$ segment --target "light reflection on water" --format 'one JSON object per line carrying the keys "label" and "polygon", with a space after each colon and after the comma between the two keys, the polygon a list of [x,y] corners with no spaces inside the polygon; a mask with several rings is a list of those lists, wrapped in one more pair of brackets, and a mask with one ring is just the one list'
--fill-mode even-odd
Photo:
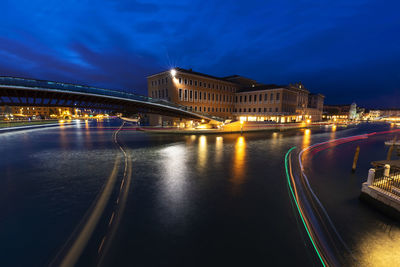
{"label": "light reflection on water", "polygon": [[218,163],[222,162],[223,152],[223,137],[219,136],[217,138],[216,136],[215,149],[215,162]]}
{"label": "light reflection on water", "polygon": [[360,266],[400,266],[400,255],[399,248],[400,240],[400,230],[390,225],[386,225],[382,224],[383,227],[377,227],[371,231],[367,232],[363,236],[358,242],[358,248],[360,251]]}
{"label": "light reflection on water", "polygon": [[304,133],[302,147],[305,148],[309,146],[310,145],[311,135],[311,130],[309,129],[304,129]]}
{"label": "light reflection on water", "polygon": [[169,207],[170,211],[179,213],[178,209],[184,205],[185,199],[187,192],[188,178],[187,162],[188,158],[186,149],[184,144],[176,144],[160,150],[161,160],[160,164],[162,186],[160,188],[162,191],[162,201],[167,201],[168,203],[164,206]]}
{"label": "light reflection on water", "polygon": [[235,145],[234,155],[234,159],[232,167],[233,169],[233,176],[231,180],[234,186],[234,189],[235,193],[238,189],[238,185],[239,186],[244,182],[245,178],[245,169],[246,163],[245,165],[246,149],[246,142],[244,137],[242,136],[241,136],[237,138]]}
{"label": "light reflection on water", "polygon": [[203,135],[199,137],[198,146],[198,166],[200,171],[203,171],[206,167],[207,169],[207,160],[208,154],[207,137]]}

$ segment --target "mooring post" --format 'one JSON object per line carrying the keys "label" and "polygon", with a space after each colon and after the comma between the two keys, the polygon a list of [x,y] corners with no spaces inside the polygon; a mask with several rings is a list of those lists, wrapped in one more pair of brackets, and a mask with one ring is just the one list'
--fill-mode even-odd
{"label": "mooring post", "polygon": [[357,146],[353,161],[352,170],[353,173],[356,169],[356,167],[359,155],[360,149],[360,148],[361,147]]}
{"label": "mooring post", "polygon": [[385,164],[384,167],[384,175],[385,177],[389,177],[390,175],[390,165],[389,164]]}
{"label": "mooring post", "polygon": [[370,168],[368,174],[367,183],[368,187],[370,184],[371,186],[373,182],[375,177],[375,170],[374,168]]}
{"label": "mooring post", "polygon": [[387,160],[391,160],[392,150],[393,152],[394,146],[394,142],[389,148],[387,156]]}

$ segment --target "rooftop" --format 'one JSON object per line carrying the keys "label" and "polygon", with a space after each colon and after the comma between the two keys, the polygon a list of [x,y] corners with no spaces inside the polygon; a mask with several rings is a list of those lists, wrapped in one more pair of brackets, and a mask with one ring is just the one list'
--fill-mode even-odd
{"label": "rooftop", "polygon": [[287,86],[272,84],[260,84],[253,87],[244,87],[237,91],[240,92],[248,92],[257,91],[268,90],[282,88],[287,88]]}

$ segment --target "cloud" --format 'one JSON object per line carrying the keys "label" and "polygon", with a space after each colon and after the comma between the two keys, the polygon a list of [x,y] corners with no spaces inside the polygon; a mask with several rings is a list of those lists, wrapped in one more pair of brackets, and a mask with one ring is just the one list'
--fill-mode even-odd
{"label": "cloud", "polygon": [[4,7],[4,15],[0,19],[0,75],[14,75],[81,83],[118,89],[130,89],[143,94],[147,93],[145,76],[177,65],[219,76],[239,74],[253,78],[262,82],[283,84],[301,80],[312,90],[326,94],[328,102],[350,102],[357,99],[366,104],[371,104],[377,89],[386,96],[394,95],[398,90],[400,53],[398,49],[400,40],[397,30],[400,26],[397,13],[398,2],[386,3],[377,0],[320,2],[310,1],[278,1],[273,2],[253,0],[245,1],[189,1],[178,0],[169,3],[142,1],[54,1],[50,3],[43,0],[38,4],[27,0],[24,5],[11,1]]}

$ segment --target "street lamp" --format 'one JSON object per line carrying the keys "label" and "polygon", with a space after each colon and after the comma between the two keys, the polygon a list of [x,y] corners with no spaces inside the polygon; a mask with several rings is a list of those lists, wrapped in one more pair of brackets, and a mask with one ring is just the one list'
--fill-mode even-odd
{"label": "street lamp", "polygon": [[171,69],[171,72],[170,70],[172,77],[174,77],[176,76],[176,70],[175,69]]}

